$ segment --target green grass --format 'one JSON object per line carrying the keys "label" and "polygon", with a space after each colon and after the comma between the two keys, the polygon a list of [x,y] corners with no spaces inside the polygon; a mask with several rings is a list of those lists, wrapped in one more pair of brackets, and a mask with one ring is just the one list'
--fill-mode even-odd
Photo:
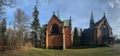
{"label": "green grass", "polygon": [[81,49],[70,49],[62,50],[50,49],[46,49],[32,48],[28,50],[24,50],[18,51],[15,53],[11,53],[8,55],[6,56],[120,56],[120,45],[116,45],[112,47],[101,47],[95,48]]}

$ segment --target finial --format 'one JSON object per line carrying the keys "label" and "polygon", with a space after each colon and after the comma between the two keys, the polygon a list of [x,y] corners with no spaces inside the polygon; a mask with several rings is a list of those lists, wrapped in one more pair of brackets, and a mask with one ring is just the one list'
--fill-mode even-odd
{"label": "finial", "polygon": [[70,27],[72,23],[71,24],[71,19],[72,17],[70,15]]}
{"label": "finial", "polygon": [[70,21],[72,17],[70,15]]}
{"label": "finial", "polygon": [[53,11],[53,15],[55,15],[55,11]]}
{"label": "finial", "polygon": [[105,16],[105,12],[103,12],[104,17]]}
{"label": "finial", "polygon": [[57,11],[58,15],[58,18],[60,18],[59,13],[59,11]]}

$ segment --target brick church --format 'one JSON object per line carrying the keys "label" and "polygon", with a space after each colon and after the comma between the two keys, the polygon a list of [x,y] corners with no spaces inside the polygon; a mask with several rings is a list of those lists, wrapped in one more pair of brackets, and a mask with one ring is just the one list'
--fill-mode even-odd
{"label": "brick church", "polygon": [[54,13],[47,25],[46,30],[46,48],[63,48],[64,45],[66,48],[70,48],[72,46],[72,42],[71,37],[72,37],[71,30],[72,32],[71,23],[71,16],[69,20],[67,20],[61,21],[59,16],[56,16]]}
{"label": "brick church", "polygon": [[112,29],[109,24],[105,15],[105,12],[102,18],[97,22],[96,23],[94,22],[93,13],[91,13],[90,24],[89,28],[88,29],[84,29],[84,31],[81,31],[80,42],[81,45],[94,45],[92,46],[97,45],[109,45],[110,43],[110,45],[114,43],[114,39],[112,31]]}
{"label": "brick church", "polygon": [[[51,18],[46,27],[46,40],[44,41],[46,41],[45,45],[46,43],[46,48],[65,48],[63,47],[69,48],[71,47],[73,43],[71,42],[75,40],[72,40],[72,28],[71,23],[72,25],[71,20],[71,16],[70,19],[62,21],[61,22],[59,15],[57,17],[54,13]],[[94,20],[93,13],[91,13],[90,24],[89,28],[87,29],[83,29],[85,30],[81,31],[79,42],[81,46],[84,45],[96,46],[101,45],[107,45],[111,44],[110,45],[114,43],[114,39],[112,31],[112,29],[109,24],[105,15],[105,12],[102,18],[97,22],[95,24]]]}

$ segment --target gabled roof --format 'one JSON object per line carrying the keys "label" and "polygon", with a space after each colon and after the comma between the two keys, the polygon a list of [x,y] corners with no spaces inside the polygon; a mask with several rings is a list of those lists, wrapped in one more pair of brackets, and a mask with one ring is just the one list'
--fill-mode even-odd
{"label": "gabled roof", "polygon": [[96,21],[95,26],[97,26],[105,19],[104,18],[100,19],[97,23]]}
{"label": "gabled roof", "polygon": [[109,24],[105,15],[101,18],[103,19],[101,19],[97,22],[95,23],[95,27],[99,25],[102,21],[105,21],[108,25],[110,28],[111,28]]}
{"label": "gabled roof", "polygon": [[70,15],[70,19],[61,21],[60,18],[61,17],[59,17],[54,14],[53,15],[49,21],[48,24],[54,19],[55,19],[61,23],[62,23],[64,27],[70,27],[71,25],[71,17]]}
{"label": "gabled roof", "polygon": [[53,15],[49,21],[48,23],[53,19],[55,19],[62,23],[60,19],[54,14]]}

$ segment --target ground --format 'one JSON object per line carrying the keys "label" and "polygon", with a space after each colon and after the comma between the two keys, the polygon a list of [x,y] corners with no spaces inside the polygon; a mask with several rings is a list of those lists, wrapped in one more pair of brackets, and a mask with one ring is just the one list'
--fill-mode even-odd
{"label": "ground", "polygon": [[16,51],[17,50],[10,52],[9,52],[6,54],[0,54],[0,56],[120,56],[120,44],[116,44],[112,47],[101,47],[93,48],[79,49],[69,49],[63,50],[49,49],[45,49],[35,48],[27,49]]}

